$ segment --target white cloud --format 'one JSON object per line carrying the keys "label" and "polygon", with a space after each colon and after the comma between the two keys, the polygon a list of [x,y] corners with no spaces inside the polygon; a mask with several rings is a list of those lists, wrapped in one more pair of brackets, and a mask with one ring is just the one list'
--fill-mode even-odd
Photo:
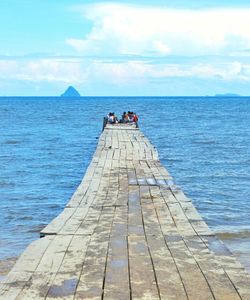
{"label": "white cloud", "polygon": [[[5,59],[0,60],[0,78],[5,79],[38,82],[46,81],[52,83],[59,82],[73,84],[95,85],[96,82],[106,85],[133,86],[137,84],[141,86],[149,85],[150,81],[159,81],[170,78],[189,79],[201,79],[222,80],[226,82],[235,81],[250,82],[250,64],[246,58],[249,54],[250,44],[250,9],[234,9],[184,10],[126,5],[110,3],[106,4],[98,4],[78,7],[77,11],[83,14],[83,17],[92,21],[93,25],[88,35],[81,39],[77,39],[72,36],[67,39],[67,43],[73,47],[84,58],[51,58]],[[136,55],[131,58],[129,54]]]}
{"label": "white cloud", "polygon": [[145,85],[152,79],[158,80],[170,78],[220,79],[226,81],[240,80],[246,82],[250,82],[250,64],[243,63],[239,61],[234,61],[221,64],[213,64],[212,62],[191,64],[187,63],[180,64],[176,63],[171,63],[153,64],[148,62],[142,61],[108,62],[100,60],[91,60],[87,61],[82,59],[52,59],[22,60],[0,60],[0,79],[16,80],[34,82],[47,82],[54,83],[59,82],[67,84],[81,84],[85,85],[92,84],[96,82],[101,82],[104,84],[113,84],[122,86]]}
{"label": "white cloud", "polygon": [[78,51],[81,52],[85,47],[86,42],[85,40],[73,39],[75,38],[70,38],[69,40],[68,38],[66,42],[73,47]]}
{"label": "white cloud", "polygon": [[145,83],[149,79],[156,78],[154,79],[169,78],[186,78],[209,79],[220,79],[226,81],[241,79],[241,80],[250,82],[250,64],[244,66],[239,62],[235,62],[229,63],[219,66],[207,63],[200,63],[190,67],[190,65],[169,64],[159,65],[153,65],[142,63],[144,62],[137,62],[115,63],[108,64],[100,62],[95,62],[95,64],[90,67],[90,73],[95,74],[95,79],[101,79],[104,81],[120,84],[128,84],[135,81]]}
{"label": "white cloud", "polygon": [[89,34],[83,39],[68,38],[67,42],[82,54],[115,55],[130,53],[144,55],[150,53],[156,55],[168,54],[181,55],[228,54],[231,52],[249,48],[250,46],[250,9],[225,9],[187,10],[162,8],[139,6],[134,6],[126,4],[103,3],[78,7],[77,10],[82,12],[84,18],[87,18],[93,22],[93,27]]}
{"label": "white cloud", "polygon": [[19,80],[35,82],[45,81],[50,82],[78,83],[83,83],[86,79],[87,75],[82,65],[79,60],[69,59],[62,59],[52,58],[50,59],[33,59],[25,60],[21,59],[17,60],[12,59],[4,60],[0,60],[0,78],[4,79],[15,80]]}
{"label": "white cloud", "polygon": [[158,53],[161,54],[166,55],[171,53],[171,49],[163,42],[158,40],[154,41],[152,43]]}

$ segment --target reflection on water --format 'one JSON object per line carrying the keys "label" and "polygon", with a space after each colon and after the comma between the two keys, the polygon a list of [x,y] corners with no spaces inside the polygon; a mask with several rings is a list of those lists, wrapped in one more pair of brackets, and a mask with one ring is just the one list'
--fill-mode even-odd
{"label": "reflection on water", "polygon": [[140,126],[157,148],[162,162],[185,192],[189,196],[212,229],[221,234],[221,238],[225,239],[228,246],[239,255],[247,256],[250,252],[249,240],[250,224],[250,208],[249,204],[250,194],[250,153],[249,149],[250,141],[250,99],[244,98],[157,98],[90,98],[72,99],[50,98],[0,98],[0,212],[0,260],[17,257],[31,241],[39,237],[39,230],[57,215],[63,208],[79,183],[94,152],[102,126],[102,117],[109,111],[114,111],[119,114],[127,110],[134,110],[140,115]]}

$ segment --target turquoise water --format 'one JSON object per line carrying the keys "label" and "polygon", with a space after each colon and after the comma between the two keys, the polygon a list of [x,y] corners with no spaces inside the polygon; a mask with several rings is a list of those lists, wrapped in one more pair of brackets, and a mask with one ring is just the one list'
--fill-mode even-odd
{"label": "turquoise water", "polygon": [[80,182],[94,152],[102,126],[102,118],[109,111],[114,111],[119,114],[126,110],[135,110],[139,115],[141,129],[158,149],[161,161],[188,196],[192,198],[194,203],[211,228],[223,238],[231,249],[244,258],[242,262],[250,260],[250,154],[250,98],[159,98],[109,98],[85,98],[76,99],[48,98],[0,98],[0,238],[0,261],[18,256],[31,241],[39,237],[39,231],[61,211]]}

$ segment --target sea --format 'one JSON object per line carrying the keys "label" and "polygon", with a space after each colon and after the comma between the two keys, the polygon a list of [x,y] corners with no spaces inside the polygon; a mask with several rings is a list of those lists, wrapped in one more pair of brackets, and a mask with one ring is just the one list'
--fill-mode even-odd
{"label": "sea", "polygon": [[207,223],[239,259],[250,273],[250,98],[246,97],[94,97],[69,98],[49,97],[1,97],[0,102],[0,279],[4,277],[18,257],[31,241],[39,238],[39,231],[61,212],[80,182],[93,155],[102,129],[103,117],[109,112],[114,112],[119,116],[125,111],[135,111],[139,116],[139,127],[157,148],[161,162],[168,169],[175,181],[193,201],[196,207]]}

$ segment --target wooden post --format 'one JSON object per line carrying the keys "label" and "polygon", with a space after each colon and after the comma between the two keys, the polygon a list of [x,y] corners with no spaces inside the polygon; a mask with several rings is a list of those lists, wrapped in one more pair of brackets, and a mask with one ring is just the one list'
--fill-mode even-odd
{"label": "wooden post", "polygon": [[103,126],[102,130],[103,132],[107,124],[108,120],[107,116],[106,118],[105,116],[103,119]]}

